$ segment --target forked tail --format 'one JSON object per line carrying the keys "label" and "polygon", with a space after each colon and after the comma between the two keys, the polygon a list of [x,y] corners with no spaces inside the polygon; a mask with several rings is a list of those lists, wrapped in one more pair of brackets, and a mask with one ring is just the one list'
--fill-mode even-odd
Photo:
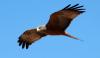
{"label": "forked tail", "polygon": [[65,36],[67,36],[74,39],[82,41],[83,41],[85,40],[81,40],[78,38],[69,34],[70,33],[65,33]]}

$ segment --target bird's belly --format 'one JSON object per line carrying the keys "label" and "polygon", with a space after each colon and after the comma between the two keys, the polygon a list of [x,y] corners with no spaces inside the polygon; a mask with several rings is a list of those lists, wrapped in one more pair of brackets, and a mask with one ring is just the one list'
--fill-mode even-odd
{"label": "bird's belly", "polygon": [[47,35],[64,35],[65,32],[61,31],[47,31],[47,33],[46,31]]}

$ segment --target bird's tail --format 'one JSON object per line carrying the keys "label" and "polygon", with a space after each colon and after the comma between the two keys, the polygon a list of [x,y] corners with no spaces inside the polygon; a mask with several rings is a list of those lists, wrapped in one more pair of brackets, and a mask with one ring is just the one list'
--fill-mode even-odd
{"label": "bird's tail", "polygon": [[68,33],[64,34],[69,37],[74,39],[78,40],[80,39],[76,37],[71,35]]}
{"label": "bird's tail", "polygon": [[65,35],[66,36],[70,37],[71,38],[82,41],[84,40],[81,40],[78,38],[74,36],[73,36],[66,32]]}

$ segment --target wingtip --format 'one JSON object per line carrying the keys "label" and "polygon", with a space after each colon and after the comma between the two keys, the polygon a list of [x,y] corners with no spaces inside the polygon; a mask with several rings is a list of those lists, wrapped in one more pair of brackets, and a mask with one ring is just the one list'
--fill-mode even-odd
{"label": "wingtip", "polygon": [[76,4],[72,6],[71,5],[70,9],[74,8],[80,4]]}
{"label": "wingtip", "polygon": [[25,42],[23,42],[22,46],[22,50],[25,46]]}
{"label": "wingtip", "polygon": [[80,13],[84,13],[86,11],[80,11]]}
{"label": "wingtip", "polygon": [[26,49],[28,49],[30,44],[28,43],[26,43]]}
{"label": "wingtip", "polygon": [[68,8],[72,5],[71,4],[67,5],[64,9],[63,7],[63,10]]}
{"label": "wingtip", "polygon": [[[77,4],[76,4],[72,6],[70,5],[72,4],[70,4],[63,9],[61,10],[68,10],[68,9],[80,11],[82,10],[86,10],[81,8],[85,6],[81,5],[81,7],[78,2]],[[70,8],[70,6],[71,6],[71,7]]]}

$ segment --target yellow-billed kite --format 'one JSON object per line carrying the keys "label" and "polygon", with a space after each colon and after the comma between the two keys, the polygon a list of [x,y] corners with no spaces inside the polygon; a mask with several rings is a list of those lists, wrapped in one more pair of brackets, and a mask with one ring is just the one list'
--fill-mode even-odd
{"label": "yellow-billed kite", "polygon": [[77,4],[73,6],[72,7],[70,3],[69,5],[64,8],[63,9],[53,13],[54,14],[51,14],[49,21],[45,26],[41,26],[33,29],[27,30],[20,36],[18,42],[20,47],[22,44],[22,48],[26,47],[27,50],[29,46],[30,45],[34,42],[40,39],[45,36],[50,35],[64,35],[74,39],[80,40],[79,39],[71,35],[67,32],[65,32],[66,29],[70,24],[73,19],[84,12],[86,12],[83,10],[86,10],[81,8],[84,6],[79,6],[79,4]]}

